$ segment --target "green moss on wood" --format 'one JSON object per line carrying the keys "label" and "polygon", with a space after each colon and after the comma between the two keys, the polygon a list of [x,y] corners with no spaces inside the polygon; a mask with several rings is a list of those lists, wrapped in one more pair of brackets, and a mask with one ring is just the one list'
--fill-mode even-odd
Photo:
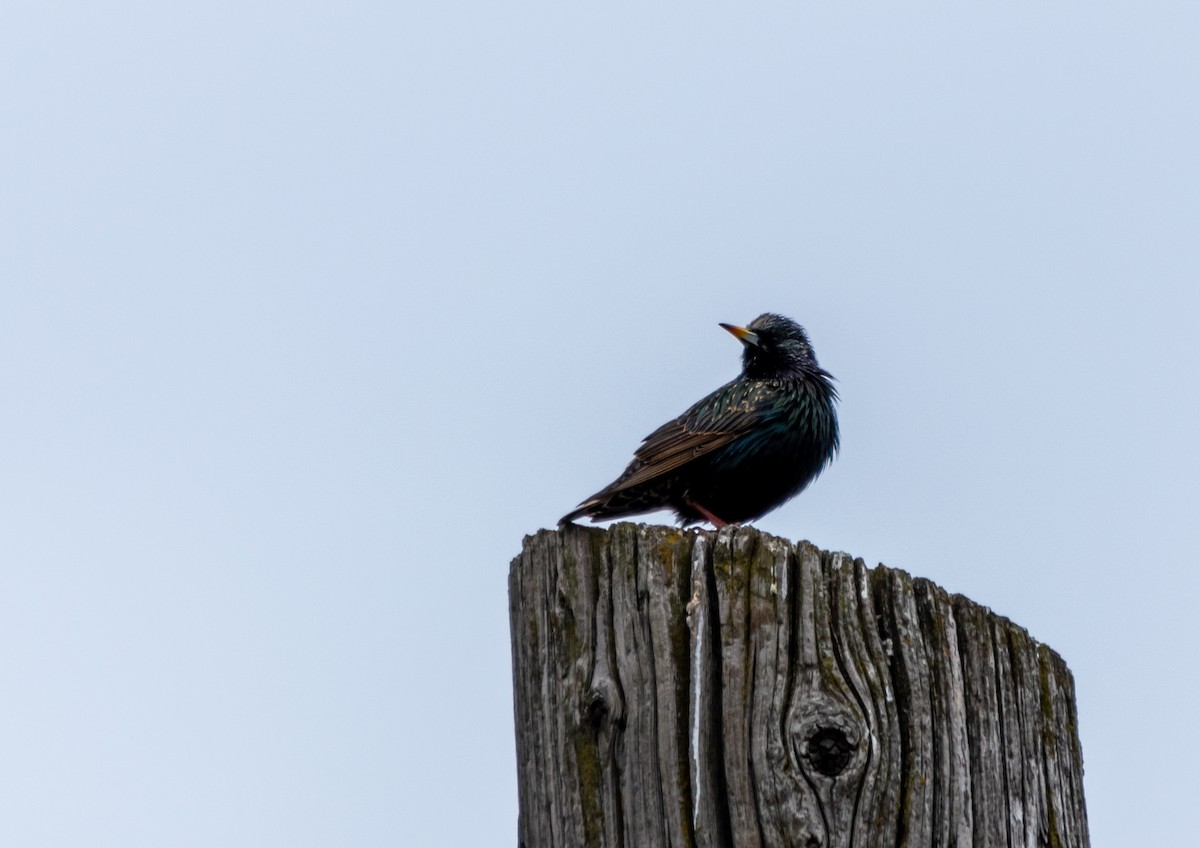
{"label": "green moss on wood", "polygon": [[595,732],[585,724],[577,725],[572,737],[575,756],[583,818],[585,842],[587,846],[601,846],[605,822],[603,806],[601,802],[604,776]]}

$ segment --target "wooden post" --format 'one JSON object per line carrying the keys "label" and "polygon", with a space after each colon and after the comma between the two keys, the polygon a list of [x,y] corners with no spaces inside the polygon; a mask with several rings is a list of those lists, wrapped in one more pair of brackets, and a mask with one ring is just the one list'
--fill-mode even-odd
{"label": "wooden post", "polygon": [[704,532],[623,523],[604,529],[570,526],[528,537],[509,575],[519,787],[520,848],[655,848],[777,848],[992,846],[1089,846],[1072,676],[1059,656],[1011,622],[924,579],[768,535],[748,526]]}

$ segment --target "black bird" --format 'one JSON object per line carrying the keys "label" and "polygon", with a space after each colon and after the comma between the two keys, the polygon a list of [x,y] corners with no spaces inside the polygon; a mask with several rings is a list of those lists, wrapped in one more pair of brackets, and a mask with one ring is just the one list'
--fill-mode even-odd
{"label": "black bird", "polygon": [[831,375],[819,366],[804,328],[786,317],[766,312],[744,327],[720,324],[744,344],[742,374],[646,437],[622,475],[560,520],[560,525],[584,516],[597,520],[634,515],[667,508],[674,510],[683,527],[706,519],[717,528],[758,518],[802,491],[830,463],[840,444],[835,405],[837,398]]}

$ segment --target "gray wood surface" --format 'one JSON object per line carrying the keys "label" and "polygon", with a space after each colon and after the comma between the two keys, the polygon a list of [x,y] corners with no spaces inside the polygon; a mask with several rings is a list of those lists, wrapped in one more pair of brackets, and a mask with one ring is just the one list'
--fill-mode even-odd
{"label": "gray wood surface", "polygon": [[899,846],[1088,846],[1073,679],[1060,657],[1021,628],[984,607],[907,574],[742,527],[706,532],[621,523],[604,530],[573,525],[528,537],[509,575],[519,793],[519,845],[523,848],[656,848],[735,848]]}

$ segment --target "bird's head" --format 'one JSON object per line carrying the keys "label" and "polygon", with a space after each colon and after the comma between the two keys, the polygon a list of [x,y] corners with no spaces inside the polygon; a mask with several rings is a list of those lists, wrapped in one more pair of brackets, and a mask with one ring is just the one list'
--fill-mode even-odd
{"label": "bird's head", "polygon": [[743,343],[743,372],[745,376],[755,378],[771,378],[820,370],[814,353],[804,329],[789,318],[771,313],[764,313],[744,327],[724,323],[720,325]]}

